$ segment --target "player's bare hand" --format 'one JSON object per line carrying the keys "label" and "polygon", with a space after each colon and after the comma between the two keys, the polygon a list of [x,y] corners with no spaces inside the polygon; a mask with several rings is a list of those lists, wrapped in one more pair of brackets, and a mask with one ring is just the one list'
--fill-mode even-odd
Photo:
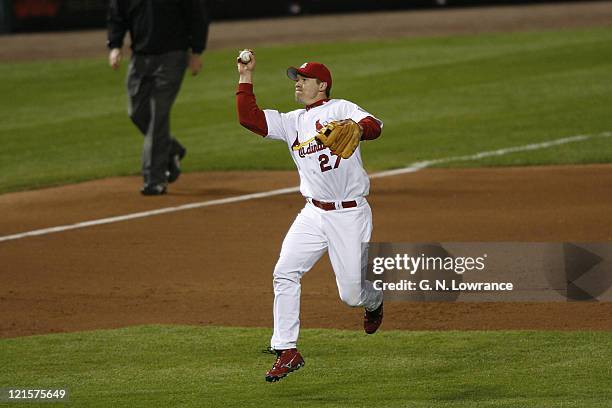
{"label": "player's bare hand", "polygon": [[121,61],[122,57],[122,53],[120,48],[112,48],[109,54],[109,64],[113,70],[117,70],[120,66]]}
{"label": "player's bare hand", "polygon": [[203,63],[202,64],[202,59],[200,54],[193,54],[193,52],[190,56],[189,67],[190,73],[194,76],[198,74],[201,71]]}
{"label": "player's bare hand", "polygon": [[249,73],[253,71],[254,71],[256,63],[256,59],[254,51],[250,49],[245,50],[251,54],[249,54],[250,60],[246,63],[241,60],[240,55],[237,59],[237,65],[238,73],[241,75]]}

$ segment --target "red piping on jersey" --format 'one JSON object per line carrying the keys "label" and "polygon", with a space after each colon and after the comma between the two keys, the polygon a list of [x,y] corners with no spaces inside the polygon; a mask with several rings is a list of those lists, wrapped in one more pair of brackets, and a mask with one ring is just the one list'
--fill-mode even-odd
{"label": "red piping on jersey", "polygon": [[313,108],[321,105],[329,101],[329,99],[321,99],[323,100],[319,100],[311,104],[306,106],[305,108],[307,111]]}
{"label": "red piping on jersey", "polygon": [[[238,119],[241,125],[255,133],[265,137],[268,133],[268,128],[264,112],[258,107],[253,90],[253,84],[249,83],[239,83],[236,95]],[[363,129],[362,140],[372,140],[378,138],[381,133],[381,128],[377,120],[370,116],[358,121]],[[306,107],[307,110],[314,107],[321,105],[330,99],[322,99]]]}

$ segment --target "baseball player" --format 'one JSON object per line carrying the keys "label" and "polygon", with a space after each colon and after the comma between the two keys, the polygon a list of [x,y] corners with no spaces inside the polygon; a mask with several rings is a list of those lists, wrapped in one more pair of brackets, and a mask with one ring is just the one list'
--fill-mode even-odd
{"label": "baseball player", "polygon": [[258,107],[253,90],[253,73],[256,64],[255,57],[252,53],[248,62],[238,58],[239,83],[237,93],[237,111],[241,125],[269,140],[284,140],[300,174],[300,190],[307,203],[295,219],[286,236],[273,274],[274,298],[274,330],[270,345],[277,355],[276,361],[265,377],[267,382],[274,382],[305,365],[304,359],[297,349],[299,326],[301,279],[327,250],[334,271],[340,298],[348,307],[365,307],[364,330],[369,334],[374,333],[383,322],[383,292],[375,290],[371,282],[364,280],[367,254],[361,247],[370,240],[372,225],[371,209],[365,198],[369,191],[369,180],[362,163],[359,141],[377,139],[381,132],[382,122],[352,102],[340,99],[329,99],[332,86],[332,75],[325,65],[315,62],[306,62],[298,68],[288,67],[287,74],[295,83],[295,100],[305,107],[284,114],[274,110],[262,110]]}

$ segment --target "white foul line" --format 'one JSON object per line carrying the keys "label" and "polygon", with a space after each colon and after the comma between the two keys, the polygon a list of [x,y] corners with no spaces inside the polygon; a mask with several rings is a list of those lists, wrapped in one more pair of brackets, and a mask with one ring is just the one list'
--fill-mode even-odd
{"label": "white foul line", "polygon": [[371,179],[403,174],[415,172],[433,165],[454,162],[479,160],[483,158],[495,156],[500,156],[516,152],[536,150],[564,144],[583,141],[599,137],[603,138],[612,136],[612,132],[603,132],[603,133],[591,135],[580,135],[557,139],[550,141],[500,149],[496,150],[480,152],[475,154],[469,155],[450,157],[412,163],[412,164],[404,168],[391,170],[375,173],[370,176]]}
{"label": "white foul line", "polygon": [[[10,235],[0,236],[0,242],[15,240],[28,237],[44,235],[76,229],[119,222],[163,214],[193,209],[233,203],[255,199],[269,197],[291,193],[299,192],[299,187],[291,187],[264,192],[255,193],[220,199],[193,203],[118,216],[41,229]],[[570,143],[578,142],[599,137],[612,137],[612,132],[604,132],[599,134],[589,135],[581,135],[557,139],[551,141],[476,153],[477,154],[444,158],[418,162],[413,163],[404,168],[397,169],[375,173],[370,176],[371,179],[386,177],[403,174],[416,172],[425,168],[438,164],[461,161],[472,161],[493,156],[500,156],[515,152],[535,150]]]}

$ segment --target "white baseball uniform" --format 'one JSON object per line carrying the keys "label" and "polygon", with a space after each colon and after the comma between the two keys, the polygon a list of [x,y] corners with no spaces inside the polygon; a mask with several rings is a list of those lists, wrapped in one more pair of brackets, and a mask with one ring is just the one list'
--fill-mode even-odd
{"label": "white baseball uniform", "polygon": [[[375,290],[370,282],[364,279],[367,260],[367,251],[361,249],[370,239],[372,228],[371,209],[365,198],[369,192],[369,179],[363,167],[359,145],[351,158],[345,159],[332,155],[329,149],[317,142],[314,138],[320,128],[333,120],[352,119],[357,122],[371,115],[352,102],[339,99],[333,99],[311,108],[282,113],[275,110],[264,110],[268,131],[266,139],[281,140],[286,142],[300,176],[300,191],[308,201],[293,223],[284,240],[279,259],[274,270],[274,331],[271,341],[271,347],[278,350],[296,347],[299,333],[301,278],[320,258],[327,249],[336,278],[340,299],[349,306],[362,307],[372,311],[378,308],[382,301],[382,291]],[[313,200],[334,203],[335,210],[327,211],[313,205]],[[376,118],[381,127],[383,123]]]}

